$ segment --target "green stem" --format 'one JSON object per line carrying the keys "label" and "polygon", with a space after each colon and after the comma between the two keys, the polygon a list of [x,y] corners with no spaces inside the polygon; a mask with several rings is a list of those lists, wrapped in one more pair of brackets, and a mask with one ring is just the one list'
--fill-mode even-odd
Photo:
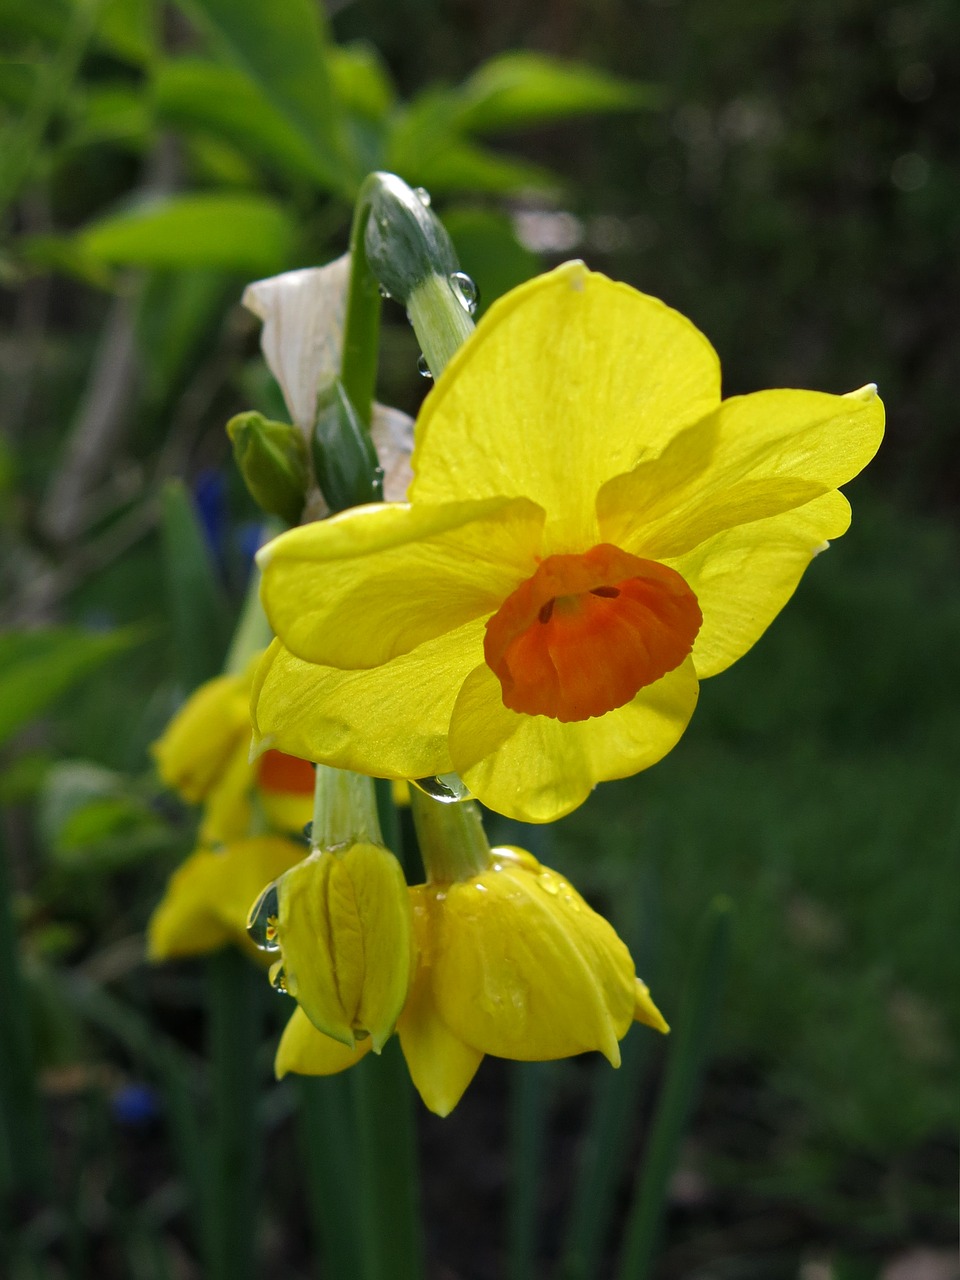
{"label": "green stem", "polygon": [[642,1175],[629,1216],[619,1271],[619,1280],[646,1280],[651,1275],[661,1234],[668,1183],[674,1169],[685,1128],[692,1109],[708,1049],[710,1031],[719,1002],[730,942],[732,906],[728,899],[719,897],[710,905],[694,956],[690,979],[668,1061],[645,1156]]}
{"label": "green stem", "polygon": [[383,844],[373,778],[317,763],[311,838],[311,847],[313,851],[361,842]]}
{"label": "green stem", "polygon": [[432,376],[437,377],[458,349],[474,330],[474,323],[455,293],[448,276],[431,275],[415,288],[408,300],[408,314]]}
{"label": "green stem", "polygon": [[377,281],[369,266],[365,244],[367,226],[371,212],[371,200],[377,187],[375,174],[369,176],[360,187],[355,207],[350,240],[351,266],[344,329],[341,370],[341,381],[349,399],[363,423],[370,428],[378,362],[381,299]]}
{"label": "green stem", "polygon": [[362,1229],[364,1280],[421,1280],[424,1275],[423,1245],[420,1225],[419,1180],[412,1090],[397,1038],[393,1036],[379,1057],[370,1054],[349,1073],[355,1102],[360,1162],[359,1192]]}
{"label": "green stem", "polygon": [[349,1078],[345,1075],[326,1078],[295,1077],[299,1098],[300,1141],[302,1158],[308,1177],[311,1209],[325,1277],[354,1276],[357,1272],[358,1242],[361,1238],[357,1201],[358,1174],[353,1125],[351,1121],[352,1103]]}
{"label": "green stem", "polygon": [[508,1275],[511,1280],[532,1280],[536,1274],[537,1236],[541,1190],[543,1186],[543,1158],[549,1106],[555,1074],[554,1064],[547,1062],[511,1063],[510,1134],[512,1178],[508,1224]]}
{"label": "green stem", "polygon": [[483,828],[479,807],[472,801],[448,803],[433,799],[415,787],[411,787],[411,806],[419,844],[428,881],[432,883],[449,883],[470,879],[488,869],[492,862],[490,847]]}
{"label": "green stem", "polygon": [[213,1250],[208,1272],[212,1280],[252,1280],[258,1273],[256,1254],[257,1199],[256,1194],[259,1153],[257,1056],[259,1021],[260,976],[239,952],[229,947],[211,956],[208,969],[210,986],[209,1030],[214,1100],[214,1126],[211,1171],[211,1242]]}

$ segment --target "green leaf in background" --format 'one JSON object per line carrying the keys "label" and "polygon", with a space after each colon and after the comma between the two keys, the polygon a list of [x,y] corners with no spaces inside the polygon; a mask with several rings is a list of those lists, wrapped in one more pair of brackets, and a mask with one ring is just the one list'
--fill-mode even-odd
{"label": "green leaf in background", "polygon": [[462,267],[475,281],[479,289],[478,316],[497,298],[535,275],[541,268],[540,258],[520,244],[516,237],[510,219],[502,213],[480,208],[459,207],[445,210],[443,220],[453,241]]}
{"label": "green leaf in background", "polygon": [[598,70],[532,53],[510,51],[486,62],[461,88],[457,123],[462,128],[481,132],[505,130],[573,116],[650,107],[657,105],[657,92],[655,87],[632,83]]}
{"label": "green leaf in background", "polygon": [[28,723],[46,710],[67,690],[94,669],[142,639],[143,632],[134,628],[108,633],[92,633],[76,627],[62,627],[31,631],[0,633],[0,746]]}
{"label": "green leaf in background", "polygon": [[148,65],[156,54],[158,39],[158,21],[161,7],[152,0],[101,0],[96,33],[97,40],[111,52],[129,63],[136,65]]}
{"label": "green leaf in background", "polygon": [[140,153],[145,148],[151,136],[153,121],[149,106],[143,94],[121,82],[88,89],[81,95],[77,95],[71,104],[72,123],[63,145],[70,147],[88,146],[101,142],[112,143]]}
{"label": "green leaf in background", "polygon": [[182,8],[228,52],[234,65],[253,79],[276,108],[301,135],[325,170],[330,187],[351,197],[363,175],[356,172],[345,147],[334,96],[326,47],[326,35],[322,7],[311,0],[273,0],[267,5],[261,0],[181,0]]}
{"label": "green leaf in background", "polygon": [[176,197],[112,215],[85,226],[73,239],[82,256],[115,265],[155,268],[211,268],[253,275],[268,275],[281,269],[288,262],[296,233],[291,219],[278,203],[259,195],[205,194]]}
{"label": "green leaf in background", "polygon": [[65,761],[48,771],[40,796],[38,827],[44,843],[59,864],[99,874],[127,865],[170,846],[172,835],[143,797],[137,795],[130,779],[89,761]]}
{"label": "green leaf in background", "polygon": [[272,102],[262,88],[239,69],[195,58],[165,61],[158,68],[152,85],[158,117],[169,126],[189,131],[202,129],[224,139],[293,177],[326,185],[330,177],[328,168],[304,136]]}
{"label": "green leaf in background", "polygon": [[331,46],[329,51],[330,67],[337,99],[344,108],[368,120],[381,121],[395,104],[395,93],[386,64],[375,46],[364,41],[358,41],[342,46]]}
{"label": "green leaf in background", "polygon": [[491,193],[509,193],[530,189],[549,190],[558,188],[558,179],[546,169],[481,147],[463,136],[457,126],[459,103],[455,92],[434,89],[421,94],[393,120],[387,147],[386,168],[399,174],[410,184],[423,185],[434,194],[463,191],[479,191]]}

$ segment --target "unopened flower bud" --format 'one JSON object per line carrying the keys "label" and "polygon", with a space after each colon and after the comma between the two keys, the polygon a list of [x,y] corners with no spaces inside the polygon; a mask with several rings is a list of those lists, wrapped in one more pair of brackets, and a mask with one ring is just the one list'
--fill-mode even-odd
{"label": "unopened flower bud", "polygon": [[278,516],[291,525],[298,523],[304,504],[308,483],[306,446],[301,432],[293,425],[269,420],[257,412],[251,411],[235,415],[227,424],[226,430],[232,442],[235,461],[253,498],[265,513]]}

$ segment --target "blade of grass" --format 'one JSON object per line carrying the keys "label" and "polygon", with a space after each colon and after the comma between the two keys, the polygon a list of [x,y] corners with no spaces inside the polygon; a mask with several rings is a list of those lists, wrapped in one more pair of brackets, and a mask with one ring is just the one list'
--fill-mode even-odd
{"label": "blade of grass", "polygon": [[210,998],[209,1013],[209,1038],[215,1121],[211,1165],[211,1237],[213,1252],[209,1269],[210,1280],[252,1280],[258,1272],[256,1253],[256,1194],[259,1159],[257,1052],[259,1037],[260,976],[240,953],[229,947],[210,957],[208,969]]}
{"label": "blade of grass", "polygon": [[[652,1055],[660,1049],[659,1037],[648,1028],[634,1027],[621,1044],[622,1060],[619,1070],[611,1074],[605,1063],[597,1063],[593,1101],[579,1165],[560,1269],[561,1280],[589,1280],[600,1273],[603,1251],[616,1208],[616,1196],[637,1122],[637,1098]],[[651,868],[635,879],[620,932],[629,947],[641,976],[651,984],[655,968],[659,897]]]}
{"label": "blade of grass", "polygon": [[555,1077],[554,1064],[546,1062],[512,1064],[509,1129],[512,1187],[509,1202],[508,1233],[508,1275],[511,1280],[531,1280],[536,1275],[537,1233],[544,1148],[548,1114]]}
{"label": "blade of grass", "polygon": [[645,1280],[650,1274],[660,1238],[669,1179],[675,1167],[679,1148],[694,1102],[707,1053],[711,1028],[719,1002],[730,942],[732,905],[726,897],[717,897],[708,909],[698,940],[688,984],[657,1105],[640,1180],[629,1215],[618,1275],[620,1280]]}
{"label": "blade of grass", "polygon": [[358,1182],[350,1085],[347,1076],[341,1075],[321,1079],[302,1076],[295,1077],[299,1100],[301,1157],[308,1176],[310,1206],[322,1264],[320,1276],[349,1276],[356,1272],[360,1224],[358,1220],[356,1190]]}
{"label": "blade of grass", "polygon": [[358,1181],[365,1280],[422,1280],[424,1269],[420,1220],[419,1177],[412,1090],[397,1037],[392,1037],[379,1057],[370,1054],[348,1073],[356,1111],[360,1168]]}

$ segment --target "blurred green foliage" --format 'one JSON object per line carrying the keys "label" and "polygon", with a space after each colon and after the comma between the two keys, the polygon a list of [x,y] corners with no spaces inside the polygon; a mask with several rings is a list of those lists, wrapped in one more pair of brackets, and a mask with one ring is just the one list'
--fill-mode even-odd
{"label": "blurred green foliage", "polygon": [[[0,315],[0,539],[4,634],[0,639],[0,737],[20,733],[0,778],[43,1065],[123,1063],[194,1087],[192,1062],[151,1058],[146,1005],[196,1009],[191,977],[144,978],[135,941],[168,873],[191,844],[191,819],[158,793],[146,751],[186,688],[220,663],[247,569],[256,514],[229,463],[226,418],[249,407],[276,419],[284,409],[256,351],[256,325],[235,306],[247,278],[329,259],[345,247],[352,195],[370,168],[389,167],[430,191],[485,304],[541,267],[573,255],[662,297],[695,319],[721,352],[727,393],[790,384],[839,391],[877,380],[889,408],[889,437],[869,477],[855,486],[852,532],[813,565],[791,606],[749,658],[705,686],[691,731],[668,760],[640,778],[610,786],[557,830],[558,858],[577,883],[613,905],[636,879],[659,886],[661,946],[652,979],[669,1015],[695,924],[718,892],[734,900],[738,916],[721,1036],[722,1058],[698,1120],[689,1159],[710,1181],[797,1203],[854,1249],[870,1231],[883,1249],[947,1233],[953,1198],[941,1156],[955,1127],[958,1026],[956,952],[958,548],[952,304],[960,289],[960,219],[951,141],[959,108],[960,11],[939,0],[709,4],[707,0],[447,6],[424,0],[359,0],[325,17],[312,0],[193,0],[177,8],[149,0],[3,0],[0,4]],[[412,334],[388,305],[381,357],[381,399],[414,411],[422,391]],[[147,1261],[153,1227],[136,1218],[124,1243],[135,1275],[165,1274]],[[187,617],[176,606],[185,589],[207,606]],[[724,1071],[746,1081],[748,1120]],[[90,1102],[88,1143],[104,1119]]]}

